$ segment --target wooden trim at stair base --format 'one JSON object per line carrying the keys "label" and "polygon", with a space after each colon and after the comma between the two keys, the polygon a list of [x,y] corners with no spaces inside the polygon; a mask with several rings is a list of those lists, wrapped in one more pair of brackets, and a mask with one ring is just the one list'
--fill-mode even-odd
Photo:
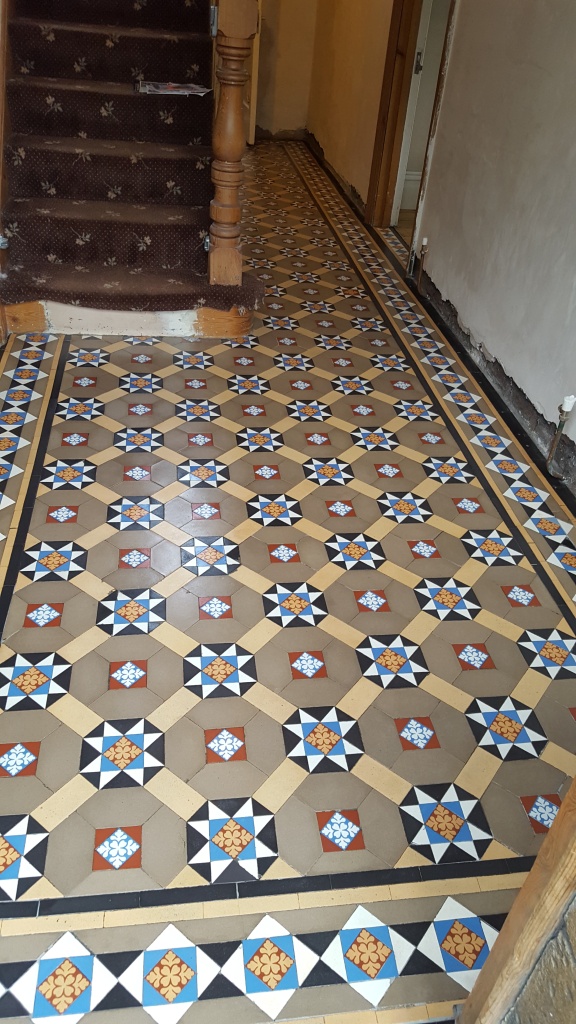
{"label": "wooden trim at stair base", "polygon": [[45,307],[41,302],[31,302],[14,305],[0,307],[2,311],[0,315],[2,321],[5,325],[8,333],[44,332],[48,325]]}
{"label": "wooden trim at stair base", "polygon": [[57,333],[94,333],[115,335],[130,333],[181,337],[192,336],[205,339],[238,338],[250,334],[253,323],[253,311],[233,307],[227,311],[206,306],[190,311],[136,313],[123,311],[93,309],[54,303],[33,302],[0,307],[0,323],[4,324],[7,333],[19,333],[53,331]]}

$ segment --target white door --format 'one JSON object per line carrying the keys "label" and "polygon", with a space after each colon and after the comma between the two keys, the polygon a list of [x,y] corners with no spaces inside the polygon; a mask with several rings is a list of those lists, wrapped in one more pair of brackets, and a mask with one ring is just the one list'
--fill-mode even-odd
{"label": "white door", "polygon": [[420,25],[416,48],[416,55],[414,64],[412,82],[409,97],[397,179],[391,219],[391,225],[395,226],[398,222],[405,182],[419,94],[422,75],[421,74],[424,60],[432,10],[433,0],[423,0]]}

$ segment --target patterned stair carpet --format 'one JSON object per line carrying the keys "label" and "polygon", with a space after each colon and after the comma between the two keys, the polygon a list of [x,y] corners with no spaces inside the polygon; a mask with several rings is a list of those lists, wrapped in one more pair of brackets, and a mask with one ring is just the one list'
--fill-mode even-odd
{"label": "patterned stair carpet", "polygon": [[0,1021],[90,1018],[97,1024],[205,1024],[313,1018],[309,1023],[414,1024],[448,1019],[468,995],[576,773],[576,551],[572,518],[395,270],[395,254],[375,243],[304,146],[259,146],[249,158],[246,198],[246,259],[269,293],[249,338],[193,342],[190,338],[13,335],[0,363],[0,621]]}
{"label": "patterned stair carpet", "polygon": [[10,199],[3,216],[10,245],[8,276],[0,291],[4,304],[50,299],[87,307],[136,310],[191,309],[203,305],[226,309],[235,305],[254,306],[257,292],[249,280],[243,289],[208,288],[205,244],[210,222],[210,150],[214,96],[153,96],[134,92],[136,80],[190,82],[210,87],[212,70],[212,44],[208,29],[209,0],[105,0],[96,4],[81,0],[17,0],[9,30],[13,69],[8,84],[11,136],[6,150]]}

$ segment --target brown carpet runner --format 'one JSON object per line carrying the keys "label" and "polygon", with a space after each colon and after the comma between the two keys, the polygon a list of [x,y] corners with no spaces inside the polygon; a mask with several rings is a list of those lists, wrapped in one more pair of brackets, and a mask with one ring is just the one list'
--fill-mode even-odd
{"label": "brown carpet runner", "polygon": [[213,111],[213,96],[144,95],[134,91],[134,81],[179,81],[211,86],[212,44],[209,33],[209,0],[15,0],[10,28],[12,71],[7,85],[11,132],[6,149],[10,199],[4,214],[5,233],[9,236],[9,261],[6,279],[0,283],[0,301],[6,304],[45,299],[97,308],[140,310],[194,309],[203,304],[222,309],[256,305],[258,288],[249,278],[241,289],[208,286],[205,241],[210,226],[210,149]]}

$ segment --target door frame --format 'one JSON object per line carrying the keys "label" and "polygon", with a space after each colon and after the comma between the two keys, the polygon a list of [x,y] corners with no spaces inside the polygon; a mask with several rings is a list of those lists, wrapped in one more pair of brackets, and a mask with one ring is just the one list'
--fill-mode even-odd
{"label": "door frame", "polygon": [[367,222],[376,227],[388,226],[390,221],[402,146],[405,122],[412,79],[423,0],[393,0],[393,5],[385,64],[366,212]]}

